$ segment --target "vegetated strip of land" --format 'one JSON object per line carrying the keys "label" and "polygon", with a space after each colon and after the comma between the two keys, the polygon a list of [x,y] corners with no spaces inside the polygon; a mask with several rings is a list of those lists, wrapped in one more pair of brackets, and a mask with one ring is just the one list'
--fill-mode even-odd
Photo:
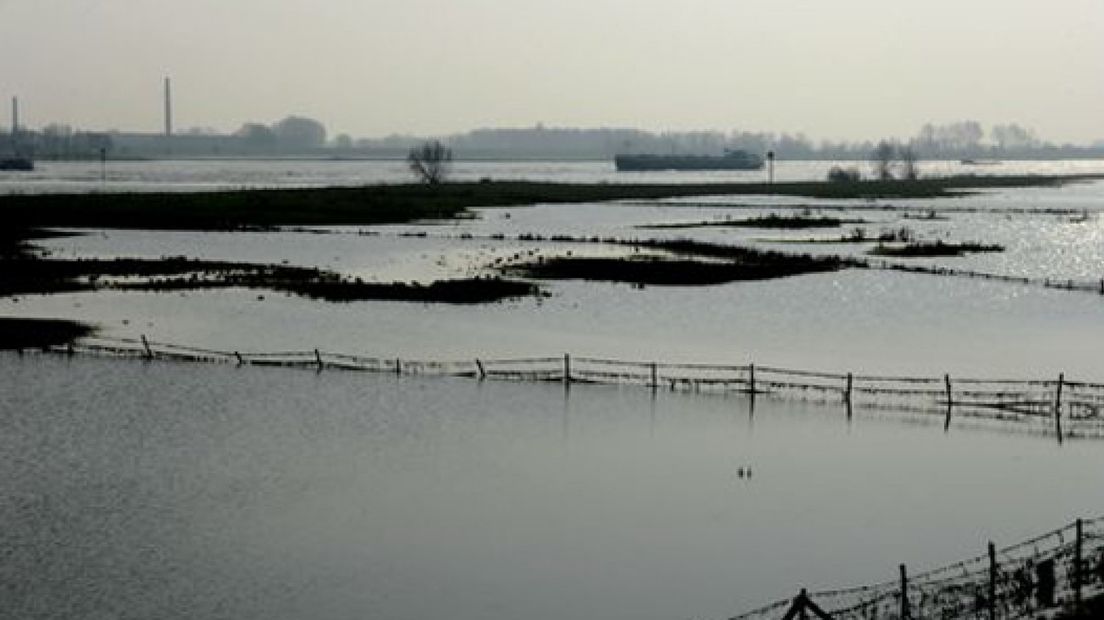
{"label": "vegetated strip of land", "polygon": [[629,283],[634,285],[697,286],[720,284],[738,281],[764,280],[813,273],[834,271],[848,267],[862,267],[864,263],[844,258],[789,254],[743,247],[684,240],[649,240],[622,243],[636,247],[663,251],[680,257],[655,256],[618,258],[614,257],[558,257],[522,263],[504,268],[505,273],[540,279],[575,279]]}
{"label": "vegetated strip of land", "polygon": [[[122,290],[159,292],[229,288],[265,289],[333,302],[376,300],[469,304],[492,302],[538,294],[540,289],[532,283],[492,278],[471,278],[437,281],[427,284],[398,282],[386,283],[367,282],[316,268],[200,260],[177,257],[154,259],[43,259],[33,258],[0,258],[0,296],[103,290]],[[136,278],[135,280],[109,281],[104,278]]]}
{"label": "vegetated strip of land", "polygon": [[869,252],[870,255],[909,258],[942,257],[959,256],[970,253],[988,253],[1003,252],[1005,248],[998,244],[986,244],[975,242],[945,242],[940,239],[933,242],[911,242],[901,246],[884,245],[880,244]]}
{"label": "vegetated strip of land", "polygon": [[108,289],[163,292],[225,288],[265,289],[333,302],[375,300],[468,304],[483,303],[540,294],[540,288],[532,283],[492,278],[471,278],[437,281],[427,284],[398,282],[386,283],[365,282],[358,278],[349,278],[330,271],[307,267],[191,259],[184,257],[164,257],[157,259],[60,259],[44,258],[27,240],[50,235],[49,231],[30,229],[7,229],[0,237],[0,296],[89,291]]}
{"label": "vegetated strip of land", "polygon": [[0,350],[10,350],[38,348],[68,344],[79,338],[91,335],[95,332],[95,328],[87,324],[65,320],[0,317]]}
{"label": "vegetated strip of land", "polygon": [[636,226],[640,229],[680,229],[712,227],[760,228],[775,229],[796,229],[833,228],[853,224],[866,224],[866,220],[858,219],[846,219],[824,216],[810,216],[797,214],[785,216],[772,213],[768,215],[749,218],[653,224],[647,224]]}
{"label": "vegetated strip of land", "polygon": [[830,199],[863,198],[940,198],[975,189],[1050,186],[1068,182],[1104,179],[1104,175],[1024,175],[1020,176],[960,176],[909,181],[818,182],[698,184],[572,184],[500,181],[463,183],[383,185],[357,187],[269,189],[184,193],[109,193],[17,195],[0,195],[0,212],[10,225],[29,227],[51,227],[204,230],[233,230],[302,225],[369,225],[464,217],[470,207],[514,206],[538,203],[562,203],[716,195],[786,195]]}

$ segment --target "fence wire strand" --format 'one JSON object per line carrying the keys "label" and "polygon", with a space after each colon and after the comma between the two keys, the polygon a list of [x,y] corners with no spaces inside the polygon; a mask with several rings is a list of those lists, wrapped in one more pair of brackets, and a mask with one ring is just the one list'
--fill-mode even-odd
{"label": "fence wire strand", "polygon": [[1104,438],[1104,383],[1067,380],[984,378],[925,377],[843,373],[745,364],[722,364],[626,360],[589,356],[558,356],[456,360],[404,360],[317,350],[301,351],[229,351],[135,338],[113,338],[94,336],[51,350],[63,352],[267,366],[298,367],[418,375],[437,375],[523,381],[557,381],[602,384],[640,385],[675,390],[730,392],[839,403],[860,407],[946,414],[947,423],[961,419],[1013,421],[1035,426],[1035,430],[1067,436]]}

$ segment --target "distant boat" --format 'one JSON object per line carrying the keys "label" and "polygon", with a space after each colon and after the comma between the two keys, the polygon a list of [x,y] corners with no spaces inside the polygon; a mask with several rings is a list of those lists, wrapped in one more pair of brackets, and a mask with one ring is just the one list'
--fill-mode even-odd
{"label": "distant boat", "polygon": [[701,170],[757,170],[763,168],[764,162],[763,157],[740,150],[727,150],[723,156],[697,155],[617,154],[614,159],[617,171]]}
{"label": "distant boat", "polygon": [[23,157],[12,157],[0,159],[0,171],[34,171],[34,164],[31,159]]}

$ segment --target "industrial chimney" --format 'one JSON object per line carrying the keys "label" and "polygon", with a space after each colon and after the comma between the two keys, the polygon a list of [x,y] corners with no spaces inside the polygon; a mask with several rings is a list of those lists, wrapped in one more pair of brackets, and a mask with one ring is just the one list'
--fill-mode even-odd
{"label": "industrial chimney", "polygon": [[166,77],[164,80],[164,132],[166,137],[171,137],[173,132],[172,127],[172,112],[171,87],[170,78]]}

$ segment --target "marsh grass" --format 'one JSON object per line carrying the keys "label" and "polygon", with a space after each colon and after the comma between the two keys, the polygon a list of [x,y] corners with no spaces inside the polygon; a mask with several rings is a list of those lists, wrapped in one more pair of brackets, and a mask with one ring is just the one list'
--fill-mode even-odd
{"label": "marsh grass", "polygon": [[1004,252],[1004,247],[998,244],[984,244],[976,242],[968,242],[956,243],[937,240],[933,242],[911,242],[901,246],[893,246],[880,244],[869,252],[870,255],[904,258],[945,257],[961,256],[970,253],[995,252]]}
{"label": "marsh grass", "polygon": [[665,184],[571,184],[497,181],[460,183],[384,185],[353,187],[274,189],[181,193],[111,193],[12,195],[0,196],[0,208],[9,226],[200,230],[249,230],[283,226],[368,225],[470,217],[469,208],[554,203],[652,199],[713,195],[786,195],[828,199],[917,198],[948,197],[975,189],[1048,186],[1071,182],[1102,179],[1104,175],[1026,176],[962,176],[911,181],[889,181],[757,183]]}
{"label": "marsh grass", "polygon": [[862,224],[867,222],[860,219],[844,219],[826,216],[813,216],[804,214],[782,215],[772,213],[768,215],[741,219],[727,219],[695,222],[656,224],[647,224],[636,227],[642,229],[683,229],[713,227],[783,229],[835,228],[848,224]]}

